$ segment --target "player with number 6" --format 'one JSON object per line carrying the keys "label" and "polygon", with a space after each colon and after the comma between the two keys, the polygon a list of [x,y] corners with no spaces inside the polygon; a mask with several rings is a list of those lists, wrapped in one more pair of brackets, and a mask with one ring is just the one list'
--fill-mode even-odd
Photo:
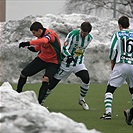
{"label": "player with number 6", "polygon": [[113,34],[110,47],[109,57],[111,61],[111,66],[112,72],[111,72],[107,86],[107,89],[105,95],[104,102],[105,108],[105,112],[102,117],[99,118],[104,120],[109,119],[111,119],[112,109],[113,94],[117,88],[118,87],[119,87],[126,81],[129,87],[129,90],[131,94],[132,100],[133,103],[133,31],[129,29],[130,24],[129,22],[129,18],[125,16],[121,16],[118,21],[119,31]]}

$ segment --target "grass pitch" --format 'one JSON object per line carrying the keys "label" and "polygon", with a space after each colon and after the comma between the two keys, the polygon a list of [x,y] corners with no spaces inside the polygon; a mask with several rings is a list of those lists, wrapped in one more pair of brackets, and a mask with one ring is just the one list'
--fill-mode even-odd
{"label": "grass pitch", "polygon": [[[132,106],[131,100],[131,96],[129,92],[128,87],[126,84],[116,90],[114,94],[112,120],[100,120],[99,118],[103,115],[104,111],[104,102],[103,104],[104,98],[104,94],[106,90],[106,84],[90,84],[90,88],[87,95],[85,99],[89,106],[90,106],[90,110],[86,111],[82,109],[82,107],[78,104],[79,96],[79,85],[77,84],[65,84],[59,83],[56,87],[52,92],[47,98],[45,102],[45,106],[48,107],[49,112],[60,112],[64,114],[75,121],[78,122],[84,123],[88,129],[95,129],[104,133],[133,133],[133,127],[126,124],[124,114],[123,116],[123,111],[128,108]],[[24,87],[23,91],[30,90],[34,90],[37,95],[41,85],[40,83],[38,84],[26,84]],[[13,84],[13,88],[16,88],[16,85]]]}

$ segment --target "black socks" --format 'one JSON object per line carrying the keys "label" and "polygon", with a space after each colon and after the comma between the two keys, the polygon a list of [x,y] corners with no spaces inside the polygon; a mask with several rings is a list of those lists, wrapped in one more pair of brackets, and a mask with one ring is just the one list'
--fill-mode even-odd
{"label": "black socks", "polygon": [[17,87],[17,90],[15,90],[19,93],[22,92],[22,89],[24,85],[26,82],[27,78],[24,78],[20,76]]}

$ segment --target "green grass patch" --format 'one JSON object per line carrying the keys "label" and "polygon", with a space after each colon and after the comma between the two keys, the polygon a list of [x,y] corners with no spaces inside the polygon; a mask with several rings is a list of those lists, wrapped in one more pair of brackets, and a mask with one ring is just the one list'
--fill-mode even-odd
{"label": "green grass patch", "polygon": [[[128,126],[125,122],[125,118],[123,114],[124,110],[131,107],[132,103],[131,102],[131,96],[129,92],[128,87],[126,84],[123,85],[115,91],[114,96],[113,105],[113,109],[112,120],[100,120],[99,118],[103,115],[104,111],[104,105],[103,100],[104,102],[104,96],[106,89],[106,84],[91,84],[87,95],[85,99],[88,104],[89,104],[90,108],[90,110],[86,111],[82,109],[82,107],[78,104],[79,98],[79,93],[80,89],[78,84],[63,84],[61,83],[57,85],[57,86],[52,92],[46,100],[45,103],[45,107],[48,107],[49,112],[60,112],[64,114],[75,121],[78,122],[84,123],[88,129],[95,129],[104,133],[133,133],[133,128],[132,126]],[[40,83],[36,84],[26,84],[24,87],[23,91],[29,90],[33,90],[38,96],[38,92],[41,85]],[[16,88],[16,84],[13,84],[13,88],[17,89]]]}

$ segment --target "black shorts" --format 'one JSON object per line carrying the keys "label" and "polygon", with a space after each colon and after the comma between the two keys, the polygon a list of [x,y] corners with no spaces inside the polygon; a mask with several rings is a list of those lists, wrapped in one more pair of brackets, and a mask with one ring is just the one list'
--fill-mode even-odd
{"label": "black shorts", "polygon": [[24,76],[29,77],[27,76],[32,76],[36,74],[42,70],[45,69],[45,73],[44,76],[46,76],[50,79],[52,79],[54,75],[55,75],[59,67],[59,65],[57,64],[46,62],[45,62],[39,58],[37,56],[33,61],[26,66],[21,72]]}

